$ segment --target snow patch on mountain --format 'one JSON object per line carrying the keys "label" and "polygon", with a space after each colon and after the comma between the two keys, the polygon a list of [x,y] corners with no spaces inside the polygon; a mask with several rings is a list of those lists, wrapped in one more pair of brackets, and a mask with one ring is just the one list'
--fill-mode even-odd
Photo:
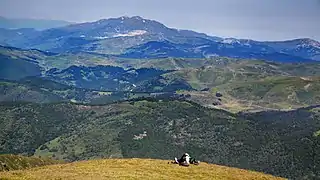
{"label": "snow patch on mountain", "polygon": [[252,47],[252,43],[251,45],[252,41],[253,40],[242,40],[242,44],[245,46]]}
{"label": "snow patch on mountain", "polygon": [[147,33],[147,31],[143,30],[134,30],[136,31],[132,31],[128,33],[122,34],[117,34],[112,37],[126,37],[139,36]]}
{"label": "snow patch on mountain", "polygon": [[129,19],[130,17],[126,15],[127,16],[121,16],[121,20]]}
{"label": "snow patch on mountain", "polygon": [[320,43],[316,41],[310,41],[302,43],[298,45],[296,46],[298,47],[307,48],[311,47],[320,48]]}
{"label": "snow patch on mountain", "polygon": [[[194,50],[195,53],[197,53],[204,51],[201,49],[209,47],[211,46],[208,45],[200,45],[202,46],[195,47]],[[203,53],[204,53],[205,52],[203,52]]]}
{"label": "snow patch on mountain", "polygon": [[240,44],[240,41],[237,39],[229,38],[225,38],[227,39],[223,39],[222,42],[222,43],[229,44]]}
{"label": "snow patch on mountain", "polygon": [[94,37],[94,39],[102,40],[105,39],[109,38],[109,36],[97,36],[99,37]]}

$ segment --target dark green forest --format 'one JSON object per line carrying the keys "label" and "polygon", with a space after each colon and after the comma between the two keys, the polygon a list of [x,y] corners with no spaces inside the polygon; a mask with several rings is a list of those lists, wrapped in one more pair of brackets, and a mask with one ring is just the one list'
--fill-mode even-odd
{"label": "dark green forest", "polygon": [[1,129],[0,140],[0,152],[31,155],[69,161],[102,158],[124,158],[133,157],[171,159],[187,151],[201,161],[259,171],[290,178],[319,176],[320,156],[320,107],[311,107],[288,111],[270,111],[255,113],[243,113],[233,114],[225,111],[206,108],[190,101],[175,100],[145,99],[140,99],[96,106],[67,103],[45,104],[23,103],[3,103],[0,107],[0,125]]}

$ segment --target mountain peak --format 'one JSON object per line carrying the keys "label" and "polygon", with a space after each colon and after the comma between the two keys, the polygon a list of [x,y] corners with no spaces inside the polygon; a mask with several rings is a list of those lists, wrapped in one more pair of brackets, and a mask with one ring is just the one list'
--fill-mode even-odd
{"label": "mountain peak", "polygon": [[305,39],[301,39],[301,42],[305,44],[306,44],[320,48],[320,42],[317,41],[313,39],[307,38],[303,38]]}
{"label": "mountain peak", "polygon": [[226,38],[224,39],[220,42],[227,44],[240,44],[240,41],[238,39],[232,38]]}
{"label": "mountain peak", "polygon": [[302,38],[298,39],[295,39],[287,41],[288,42],[293,42],[299,45],[306,46],[311,46],[315,47],[320,48],[320,42],[317,41],[313,39],[309,38]]}
{"label": "mountain peak", "polygon": [[146,21],[148,20],[140,16],[129,16],[125,15],[125,16],[116,17],[114,18],[102,19],[103,21],[114,20],[122,21],[129,20],[135,20],[142,21]]}
{"label": "mountain peak", "polygon": [[131,18],[139,20],[142,20],[145,19],[140,16],[132,16]]}
{"label": "mountain peak", "polygon": [[[115,26],[128,26],[130,30],[131,29],[134,27],[137,28],[134,30],[140,30],[141,28],[145,30],[148,30],[143,28],[147,28],[147,26],[150,28],[156,27],[161,28],[167,28],[166,26],[159,22],[158,21],[146,19],[140,16],[121,16],[119,17],[104,19],[102,19],[95,22],[91,22],[94,24],[105,25],[110,26],[108,25]],[[135,27],[138,26],[140,27]]]}

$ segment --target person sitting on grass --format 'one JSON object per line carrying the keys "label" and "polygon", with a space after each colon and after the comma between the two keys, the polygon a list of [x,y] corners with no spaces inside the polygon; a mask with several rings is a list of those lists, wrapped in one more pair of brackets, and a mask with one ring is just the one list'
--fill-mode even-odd
{"label": "person sitting on grass", "polygon": [[198,161],[197,162],[195,158],[191,158],[191,157],[188,153],[184,153],[180,159],[177,159],[175,156],[175,161],[173,162],[180,165],[189,166],[191,164],[197,165],[201,162]]}

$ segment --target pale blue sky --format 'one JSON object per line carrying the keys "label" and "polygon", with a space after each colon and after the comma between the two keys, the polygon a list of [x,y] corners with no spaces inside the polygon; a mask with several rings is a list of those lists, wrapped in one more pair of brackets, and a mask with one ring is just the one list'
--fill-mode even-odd
{"label": "pale blue sky", "polygon": [[16,18],[28,18],[55,19],[73,21],[77,22],[92,21],[104,18],[116,17],[126,15],[132,16],[136,15],[141,16],[147,19],[153,19],[161,22],[168,26],[183,29],[189,29],[207,33],[207,34],[225,37],[248,38],[259,40],[278,40],[307,37],[320,40],[320,0],[191,0],[107,0],[6,0],[0,0],[0,16]]}

